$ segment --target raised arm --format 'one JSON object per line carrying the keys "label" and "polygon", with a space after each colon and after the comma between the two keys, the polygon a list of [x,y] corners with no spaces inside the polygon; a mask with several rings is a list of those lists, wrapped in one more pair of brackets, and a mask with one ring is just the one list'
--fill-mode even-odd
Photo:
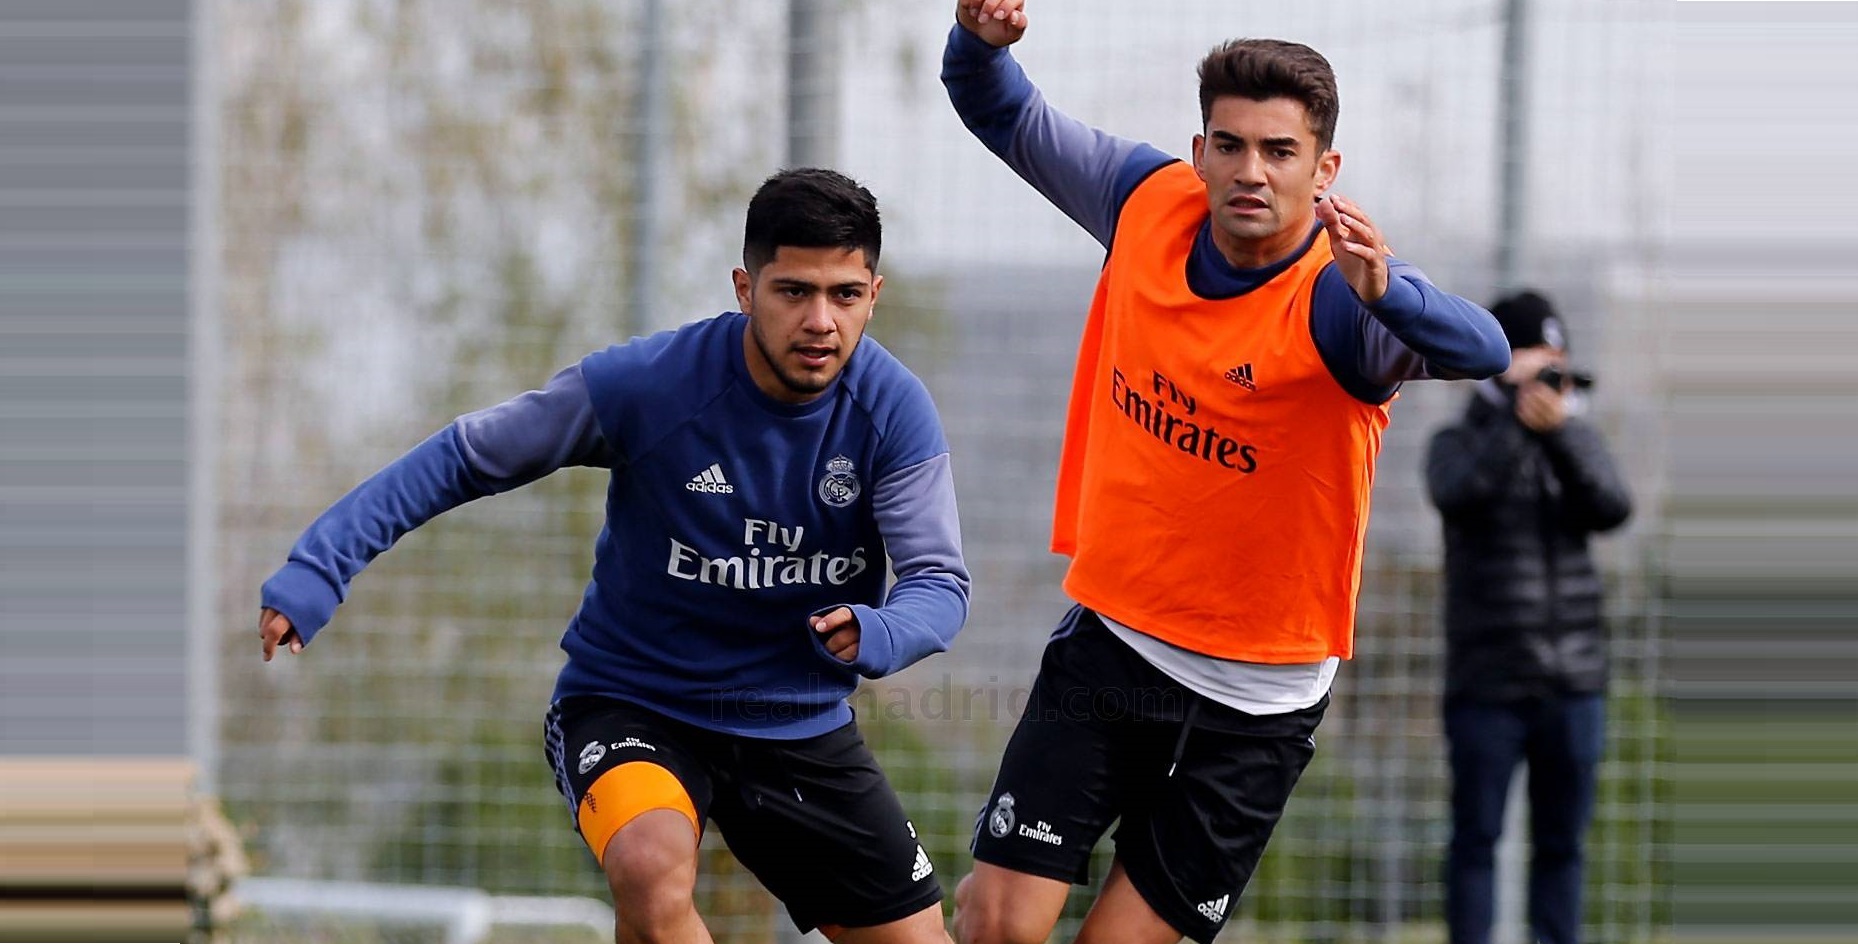
{"label": "raised arm", "polygon": [[[1089,126],[1051,107],[1004,46],[1023,36],[1026,19],[1019,0],[1002,3],[958,3],[957,25],[951,29],[944,55],[942,79],[958,116],[978,139],[1055,206],[1107,248],[1122,204],[1142,179],[1174,158],[1144,143],[1118,137]],[[985,6],[989,12],[984,23],[972,11]],[[992,18],[1003,10],[1008,19]]]}
{"label": "raised arm", "polygon": [[1508,364],[1508,347],[1493,317],[1476,304],[1435,287],[1414,265],[1389,259],[1389,289],[1378,304],[1364,304],[1333,266],[1320,274],[1312,296],[1312,330],[1326,363],[1347,391],[1366,402],[1385,403],[1404,381],[1419,379],[1479,379],[1501,373]]}
{"label": "raised arm", "polygon": [[1496,319],[1479,305],[1436,288],[1417,268],[1393,258],[1377,228],[1358,205],[1332,194],[1318,202],[1318,217],[1327,232],[1335,262],[1320,274],[1312,293],[1312,333],[1331,374],[1355,397],[1374,404],[1388,401],[1403,381],[1417,379],[1481,379],[1502,373],[1509,365],[1509,346]]}
{"label": "raised arm", "polygon": [[616,455],[599,430],[578,364],[561,371],[543,389],[529,392],[493,407],[460,417],[350,491],[316,519],[293,546],[286,564],[263,584],[261,630],[266,636],[265,658],[279,642],[296,652],[329,622],[356,574],[405,534],[446,511],[484,496],[514,489],[568,466],[611,467]]}

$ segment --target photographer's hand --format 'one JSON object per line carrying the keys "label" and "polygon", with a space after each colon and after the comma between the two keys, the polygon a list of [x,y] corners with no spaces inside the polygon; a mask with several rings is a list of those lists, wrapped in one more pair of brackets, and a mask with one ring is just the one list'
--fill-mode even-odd
{"label": "photographer's hand", "polygon": [[1516,414],[1519,421],[1526,427],[1538,433],[1546,433],[1560,428],[1566,420],[1566,403],[1564,394],[1559,390],[1539,382],[1531,381],[1519,389],[1516,401]]}

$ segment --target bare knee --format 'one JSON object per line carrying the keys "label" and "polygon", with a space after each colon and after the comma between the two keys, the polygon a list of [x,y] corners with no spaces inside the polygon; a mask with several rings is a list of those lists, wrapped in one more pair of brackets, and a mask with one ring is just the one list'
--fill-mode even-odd
{"label": "bare knee", "polygon": [[1051,905],[1052,889],[1041,888],[1032,896],[1018,896],[1010,885],[976,874],[963,877],[957,887],[954,919],[955,939],[962,944],[1042,944],[1048,937],[1062,908],[1066,887],[1061,883],[1051,883],[1057,890],[1055,907]]}
{"label": "bare knee", "polygon": [[620,928],[636,940],[650,941],[682,924],[694,910],[693,896],[697,865],[695,836],[683,815],[667,811],[650,811],[615,833],[601,860],[613,898]]}
{"label": "bare knee", "polygon": [[1051,924],[994,902],[972,900],[966,905],[957,905],[954,921],[955,937],[962,944],[1044,944],[1051,929]]}

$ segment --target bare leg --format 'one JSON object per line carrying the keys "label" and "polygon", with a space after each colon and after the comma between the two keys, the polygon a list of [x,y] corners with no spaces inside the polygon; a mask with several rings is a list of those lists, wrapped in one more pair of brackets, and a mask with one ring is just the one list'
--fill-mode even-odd
{"label": "bare leg", "polygon": [[1101,891],[1086,918],[1075,944],[1177,944],[1184,936],[1156,913],[1130,882],[1121,862],[1118,858],[1114,863]]}
{"label": "bare leg", "polygon": [[694,893],[697,871],[697,841],[689,819],[682,812],[659,808],[639,815],[615,834],[607,846],[601,861],[616,908],[615,931],[617,944],[714,944],[694,907]]}
{"label": "bare leg", "polygon": [[956,891],[955,930],[960,944],[1041,944],[1047,939],[1060,916],[1070,890],[1069,883],[1019,872],[984,862],[976,862],[972,873],[961,880]]}

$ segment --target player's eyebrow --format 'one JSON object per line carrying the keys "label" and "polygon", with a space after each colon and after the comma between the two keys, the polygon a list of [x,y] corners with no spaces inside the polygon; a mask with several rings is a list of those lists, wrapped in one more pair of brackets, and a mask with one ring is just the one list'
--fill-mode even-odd
{"label": "player's eyebrow", "polygon": [[[1281,148],[1295,148],[1299,142],[1294,136],[1279,136],[1262,139],[1261,145],[1268,147]],[[1246,140],[1239,135],[1223,130],[1209,131],[1209,138],[1219,143],[1244,144]]]}
{"label": "player's eyebrow", "polygon": [[[797,288],[809,290],[817,290],[821,287],[819,283],[796,277],[778,277],[771,280],[771,284],[779,288]],[[868,289],[871,283],[866,280],[855,280],[836,283],[826,287],[830,290],[835,291],[854,288],[862,290]]]}

